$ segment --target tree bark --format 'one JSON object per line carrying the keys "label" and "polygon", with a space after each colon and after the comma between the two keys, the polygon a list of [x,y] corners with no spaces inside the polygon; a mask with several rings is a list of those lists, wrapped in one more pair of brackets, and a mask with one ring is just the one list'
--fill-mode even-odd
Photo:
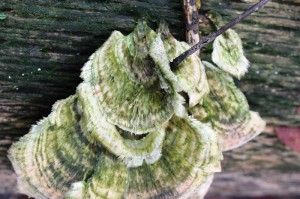
{"label": "tree bark", "polygon": [[[136,22],[140,18],[146,18],[154,28],[157,21],[164,20],[169,24],[172,33],[177,39],[184,40],[185,25],[182,10],[181,0],[119,0],[97,1],[93,0],[85,1],[80,0],[70,1],[42,0],[0,0],[0,13],[5,14],[8,18],[0,20],[0,193],[16,192],[16,184],[12,168],[7,156],[7,151],[11,144],[21,136],[27,133],[31,125],[49,114],[53,103],[74,93],[77,85],[81,81],[79,77],[80,69],[89,56],[105,41],[113,30],[119,30],[125,34],[132,31]],[[300,72],[299,68],[300,62],[300,30],[299,26],[300,6],[299,0],[274,0],[258,12],[249,17],[234,28],[239,33],[243,40],[246,55],[252,63],[249,72],[242,80],[236,82],[244,92],[252,109],[259,112],[270,125],[281,126],[300,126]],[[282,145],[273,133],[268,133],[241,148],[225,154],[225,159],[223,163],[224,173],[217,175],[210,193],[212,195],[252,195],[273,193],[300,194],[300,190],[286,187],[300,187],[300,155],[288,149]],[[251,1],[244,1],[210,0],[202,2],[202,8],[219,11],[227,22],[255,3]],[[203,37],[213,30],[204,20],[200,27]],[[205,60],[210,60],[211,45],[203,49],[201,56]],[[250,183],[253,189],[247,191],[243,188]]]}

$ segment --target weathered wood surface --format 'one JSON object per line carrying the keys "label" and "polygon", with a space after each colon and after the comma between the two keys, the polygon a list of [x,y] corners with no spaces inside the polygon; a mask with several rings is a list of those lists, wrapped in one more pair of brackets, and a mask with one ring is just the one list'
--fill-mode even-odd
{"label": "weathered wood surface", "polygon": [[210,195],[219,196],[262,196],[267,195],[271,196],[274,195],[278,196],[297,195],[300,197],[300,154],[292,151],[285,146],[275,137],[273,133],[264,133],[249,143],[233,151],[224,153],[223,172],[216,175],[214,182],[210,190]]}
{"label": "weathered wood surface", "polygon": [[[143,17],[154,22],[163,19],[169,23],[173,34],[179,39],[184,39],[184,22],[180,0],[141,0],[137,1],[127,0],[92,0],[84,1],[80,0],[68,1],[44,0],[0,0],[0,13],[4,13],[8,17],[0,22],[0,193],[15,192],[15,181],[11,166],[6,156],[8,147],[21,136],[28,132],[29,127],[37,120],[48,115],[52,105],[56,100],[64,98],[75,92],[76,85],[80,82],[79,75],[80,69],[91,53],[96,50],[115,28],[127,34],[132,30],[137,19]],[[247,96],[252,109],[260,112],[270,125],[300,126],[300,93],[300,43],[300,0],[274,0],[261,10],[248,18],[235,28],[242,38],[247,56],[252,63],[249,73],[238,84]],[[275,193],[294,194],[300,194],[300,155],[293,152],[284,147],[277,139],[275,135],[271,133],[260,137],[242,148],[226,153],[224,163],[224,173],[217,175],[210,194],[215,195],[251,195]],[[257,1],[246,1],[210,0],[204,2],[203,9],[213,9],[219,11],[227,22]],[[209,59],[210,50],[208,46],[202,54],[205,59]],[[207,34],[209,27],[202,24],[203,34]],[[245,189],[246,185],[253,188]]]}

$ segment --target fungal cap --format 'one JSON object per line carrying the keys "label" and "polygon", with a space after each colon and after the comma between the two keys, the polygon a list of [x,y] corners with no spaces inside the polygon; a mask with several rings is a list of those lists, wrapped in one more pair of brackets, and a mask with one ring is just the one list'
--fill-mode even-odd
{"label": "fungal cap", "polygon": [[216,38],[213,44],[212,61],[219,67],[226,72],[239,79],[248,71],[249,63],[248,59],[244,56],[243,48],[242,46],[242,42],[239,36],[234,30],[230,29],[224,33]]}
{"label": "fungal cap", "polygon": [[[141,41],[137,41],[137,45],[133,40],[133,34],[124,37],[120,32],[114,31],[112,34],[99,50],[97,50],[91,58],[85,65],[81,75],[86,83],[91,89],[94,97],[99,103],[99,110],[107,120],[123,129],[137,134],[141,134],[153,131],[167,122],[174,113],[174,103],[179,101],[175,98],[176,94],[175,90],[171,88],[171,82],[167,82],[167,88],[161,88],[160,80],[158,80],[157,72],[152,75],[157,77],[150,81],[151,77],[148,78],[150,82],[140,82],[138,77],[127,75],[131,71],[139,72],[142,68],[137,68],[137,65],[133,65],[133,59],[137,56],[131,54],[132,49],[138,45],[142,46]],[[146,40],[152,43],[146,42],[148,48],[144,49],[152,61],[153,70],[160,71],[149,54],[155,37]],[[155,33],[152,31],[146,36],[153,37]]]}
{"label": "fungal cap", "polygon": [[149,164],[156,162],[161,156],[161,149],[162,145],[165,135],[164,125],[158,128],[153,131],[146,134],[144,138],[139,140],[134,140],[126,139],[121,135],[131,133],[133,132],[127,132],[119,128],[115,125],[107,121],[104,114],[101,111],[100,104],[97,99],[93,95],[91,87],[86,83],[81,83],[77,89],[78,98],[78,102],[81,107],[80,109],[81,117],[80,125],[84,132],[89,132],[93,138],[99,145],[104,147],[110,152],[115,155],[128,167],[137,167],[142,165],[144,161]]}
{"label": "fungal cap", "polygon": [[251,111],[250,114],[249,119],[246,120],[243,125],[242,125],[238,128],[232,133],[229,134],[223,133],[219,136],[221,136],[220,140],[222,149],[223,151],[227,151],[232,150],[241,146],[245,144],[253,139],[258,135],[264,131],[266,124],[266,122],[260,117],[258,113],[254,112]]}
{"label": "fungal cap", "polygon": [[91,145],[82,133],[78,123],[78,114],[75,107],[77,99],[76,94],[63,100],[57,101],[53,107],[52,111],[49,116],[40,121],[37,125],[32,126],[29,133],[23,137],[18,142],[13,144],[9,151],[9,157],[12,163],[18,177],[19,187],[21,192],[34,197],[43,199],[46,198],[62,198],[65,192],[69,190],[69,185],[75,181],[82,180],[86,174],[93,169],[97,160],[95,154],[98,148]]}
{"label": "fungal cap", "polygon": [[[189,105],[190,107],[194,106],[199,103],[202,99],[209,91],[209,89],[206,76],[205,69],[200,59],[196,54],[192,54],[184,60],[175,68],[171,71],[176,75],[179,84],[183,91],[187,93],[189,97]],[[161,23],[158,31],[161,35],[163,42],[164,47],[166,51],[169,62],[172,62],[174,58],[175,58],[190,48],[190,46],[185,42],[180,42],[175,39],[171,34],[168,28],[165,23]]]}
{"label": "fungal cap", "polygon": [[207,76],[210,88],[210,92],[203,100],[203,104],[200,104],[190,109],[194,117],[200,121],[211,123],[212,127],[219,134],[223,152],[224,151],[238,147],[252,139],[264,130],[265,122],[261,119],[257,113],[250,111],[249,106],[245,97],[243,94],[235,85],[232,78],[227,74],[210,63],[203,61],[203,63],[206,67]]}
{"label": "fungal cap", "polygon": [[166,129],[166,136],[162,151],[162,158],[153,164],[143,164],[142,166],[134,168],[127,168],[120,160],[115,158],[108,153],[104,152],[99,156],[101,160],[94,174],[85,187],[84,194],[85,198],[92,198],[95,196],[105,196],[111,198],[153,198],[158,197],[183,198],[187,198],[188,193],[195,193],[197,188],[202,188],[204,193],[207,189],[206,185],[210,184],[210,176],[214,173],[220,171],[220,160],[223,158],[220,150],[216,133],[212,130],[210,126],[187,117],[181,118],[174,116],[170,121]]}

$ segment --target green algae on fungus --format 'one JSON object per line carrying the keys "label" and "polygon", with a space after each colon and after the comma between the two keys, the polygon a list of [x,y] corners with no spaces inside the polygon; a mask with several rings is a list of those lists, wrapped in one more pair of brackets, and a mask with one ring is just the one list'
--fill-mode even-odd
{"label": "green algae on fungus", "polygon": [[238,78],[239,80],[247,71],[249,66],[249,62],[247,58],[244,56],[242,44],[241,40],[238,35],[234,30],[229,29],[222,35],[218,36],[215,40],[213,44],[212,61],[216,64],[223,70],[227,72],[233,76]]}
{"label": "green algae on fungus", "polygon": [[210,89],[210,93],[203,99],[203,103],[199,104],[192,108],[190,110],[194,117],[200,121],[211,123],[213,129],[220,134],[220,140],[222,148],[224,151],[236,148],[247,142],[263,131],[266,123],[259,117],[258,113],[250,111],[248,103],[244,95],[235,85],[232,77],[208,62],[202,61],[206,67],[206,72]]}
{"label": "green algae on fungus", "polygon": [[78,123],[79,115],[76,106],[77,96],[72,96],[66,99],[56,102],[53,107],[51,114],[47,117],[41,120],[37,125],[33,126],[28,134],[21,138],[19,142],[15,143],[10,149],[9,156],[18,177],[19,188],[21,192],[40,199],[47,198],[62,198],[64,193],[68,191],[71,184],[75,181],[81,180],[93,170],[97,163],[97,146],[95,146],[88,141]]}
{"label": "green algae on fungus", "polygon": [[[102,113],[98,111],[101,110],[99,103],[100,104],[94,96],[92,90],[86,83],[82,83],[77,89],[77,92],[80,104],[81,116],[80,125],[84,132],[88,132],[88,134],[93,135],[93,140],[97,142],[101,145],[106,147],[106,149],[115,155],[125,163],[128,167],[132,167],[141,166],[144,161],[149,164],[154,162],[158,160],[161,155],[161,151],[162,143],[164,139],[165,135],[165,130],[163,126],[161,128],[148,133],[143,139],[139,140],[131,140],[123,138],[122,134],[115,125],[107,121],[106,116]],[[131,133],[130,131],[125,133]]]}
{"label": "green algae on fungus", "polygon": [[81,75],[84,81],[77,87],[76,94],[66,99],[56,102],[50,115],[31,128],[30,132],[11,147],[9,155],[18,176],[20,189],[23,193],[40,199],[47,198],[153,198],[157,197],[168,198],[188,198],[194,195],[203,196],[209,187],[213,174],[220,171],[220,163],[222,156],[217,134],[209,125],[196,120],[189,116],[181,92],[186,92],[190,98],[189,103],[190,107],[200,103],[203,97],[209,91],[204,67],[198,57],[194,55],[181,64],[179,68],[173,72],[170,68],[170,61],[178,54],[184,51],[189,47],[186,43],[177,41],[170,33],[166,34],[167,30],[154,32],[144,22],[140,22],[133,32],[126,36],[115,30],[105,43],[90,58],[83,68]]}
{"label": "green algae on fungus", "polygon": [[154,198],[165,195],[165,197],[176,198],[186,198],[187,194],[193,191],[207,180],[207,177],[220,170],[220,152],[216,134],[210,127],[188,117],[183,119],[174,116],[170,121],[166,129],[167,129],[165,142],[162,148],[162,158],[153,164],[143,164],[142,166],[133,168],[126,168],[124,164],[109,153],[104,151],[100,155],[100,161],[92,178],[87,182],[81,182],[82,186],[77,186],[77,189],[72,189],[68,196],[75,192],[82,192],[82,198]]}
{"label": "green algae on fungus", "polygon": [[[135,74],[127,75],[130,70],[138,71],[136,64],[133,64],[133,58],[138,59],[138,54],[132,56],[130,52],[133,44],[127,43],[127,38],[118,31],[114,31],[110,37],[99,50],[94,53],[84,67],[81,76],[92,88],[95,97],[100,103],[101,110],[106,116],[107,120],[126,130],[141,134],[158,128],[169,120],[174,113],[174,110],[182,106],[183,100],[179,97],[174,85],[171,85],[171,82],[159,77],[163,75],[161,73],[160,68],[155,62],[150,52],[152,47],[159,51],[158,53],[165,53],[160,46],[151,46],[155,40],[157,34],[149,28],[143,33],[147,44],[145,52],[150,65],[148,67],[153,71],[138,74],[142,77],[135,77]],[[139,82],[139,79],[149,79],[148,84]],[[173,75],[172,79],[174,84],[176,84],[176,77]],[[133,32],[139,34],[139,29]],[[168,67],[168,63],[163,66],[161,67]],[[145,55],[140,55],[142,60]],[[132,34],[126,37],[132,37]]]}
{"label": "green algae on fungus", "polygon": [[[242,42],[238,34],[234,30],[230,29],[221,35],[216,38],[213,43],[212,61],[219,67],[224,71],[235,77],[239,79],[248,71],[249,63],[248,59],[244,55],[243,49]],[[220,14],[214,11],[210,11],[207,16],[211,21],[216,28],[218,29],[224,25],[224,23]]]}
{"label": "green algae on fungus", "polygon": [[[189,105],[190,107],[194,106],[199,103],[206,94],[208,94],[209,90],[204,66],[198,56],[194,54],[194,55],[188,57],[180,64],[176,68],[172,70],[178,78],[179,83],[183,90],[183,91],[187,93],[189,97]],[[164,47],[166,50],[169,61],[172,62],[174,58],[175,58],[190,48],[191,46],[184,42],[180,42],[175,39],[170,33],[168,27],[162,23],[159,28],[159,32],[160,32],[163,39]]]}

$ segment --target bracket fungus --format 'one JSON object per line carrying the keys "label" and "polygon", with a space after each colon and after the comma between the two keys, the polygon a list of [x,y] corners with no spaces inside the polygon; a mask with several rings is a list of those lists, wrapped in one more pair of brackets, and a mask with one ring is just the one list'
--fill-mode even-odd
{"label": "bracket fungus", "polygon": [[[213,43],[212,61],[219,67],[226,72],[235,77],[239,79],[248,71],[249,63],[248,59],[244,55],[243,49],[242,42],[238,34],[234,30],[230,29],[221,35],[216,38]],[[224,25],[221,15],[214,11],[210,11],[207,16],[211,21],[217,29]]]}
{"label": "bracket fungus", "polygon": [[206,70],[210,91],[208,95],[203,98],[203,103],[191,108],[190,111],[195,118],[205,123],[211,123],[213,129],[219,134],[221,146],[223,151],[231,150],[240,146],[247,142],[263,131],[265,127],[265,123],[256,112],[250,111],[248,103],[245,96],[243,94],[235,85],[231,76],[219,69],[209,62],[203,61]]}
{"label": "bracket fungus", "polygon": [[[174,70],[170,70],[170,61],[190,47],[187,43],[177,41],[170,33],[166,25],[162,24],[156,32],[147,26],[145,22],[139,22],[133,32],[126,36],[115,30],[105,43],[92,55],[84,66],[81,75],[83,82],[78,85],[76,93],[68,98],[55,103],[49,116],[43,119],[31,128],[29,133],[23,137],[11,147],[9,155],[18,176],[20,190],[24,193],[37,198],[108,198],[112,199],[125,198],[180,198],[203,197],[211,184],[214,172],[220,172],[220,162],[223,158],[222,151],[241,145],[263,130],[264,124],[258,114],[250,111],[245,97],[234,84],[232,78],[223,71],[206,62],[202,63],[197,55],[191,55]],[[182,93],[188,94],[183,97]]]}

